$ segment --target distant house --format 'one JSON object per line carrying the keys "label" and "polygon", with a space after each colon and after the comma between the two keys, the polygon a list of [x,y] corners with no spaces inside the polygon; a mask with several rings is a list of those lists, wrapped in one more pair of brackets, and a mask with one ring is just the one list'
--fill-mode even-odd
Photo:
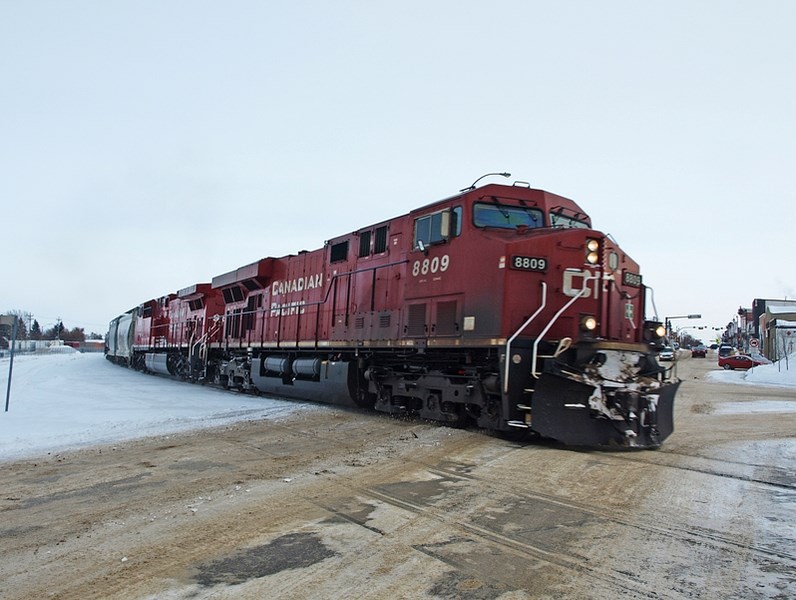
{"label": "distant house", "polygon": [[104,352],[105,346],[104,340],[86,340],[81,342],[69,341],[64,342],[64,344],[73,348],[81,352]]}
{"label": "distant house", "polygon": [[[68,348],[73,343],[60,340],[21,340],[17,339],[14,345],[14,349],[15,353],[42,353],[46,352],[50,353],[57,352],[61,349]],[[104,349],[104,342],[101,340],[97,341],[92,341],[84,347],[80,347],[87,342],[74,343],[78,346],[73,347],[81,352],[102,352]],[[9,356],[11,345],[11,339],[4,336],[0,336],[0,357]]]}
{"label": "distant house", "polygon": [[752,301],[751,318],[749,322],[751,326],[750,335],[756,338],[762,338],[763,334],[760,324],[762,318],[764,318],[769,307],[790,307],[791,311],[796,311],[796,300],[780,299],[771,299],[757,298]]}
{"label": "distant house", "polygon": [[763,353],[767,357],[772,360],[776,360],[796,351],[796,303],[784,305],[768,305],[765,311],[759,318],[760,341]]}

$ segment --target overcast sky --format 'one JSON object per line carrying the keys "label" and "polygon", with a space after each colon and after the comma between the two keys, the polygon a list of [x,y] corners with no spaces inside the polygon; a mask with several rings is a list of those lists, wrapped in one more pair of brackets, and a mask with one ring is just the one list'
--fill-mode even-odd
{"label": "overcast sky", "polygon": [[0,311],[27,310],[46,328],[60,316],[66,326],[104,333],[110,318],[142,302],[263,258],[319,248],[325,240],[453,194],[487,171],[506,171],[536,187],[570,197],[589,212],[597,229],[610,234],[640,263],[645,282],[652,287],[660,317],[701,312],[703,320],[675,324],[723,326],[755,297],[796,299],[796,268],[792,261],[796,232],[796,2],[789,1],[489,1],[313,2],[239,1],[0,1]]}

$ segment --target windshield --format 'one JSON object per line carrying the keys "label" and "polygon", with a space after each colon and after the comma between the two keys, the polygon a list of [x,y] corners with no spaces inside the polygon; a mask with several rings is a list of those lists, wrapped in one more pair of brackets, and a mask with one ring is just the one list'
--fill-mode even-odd
{"label": "windshield", "polygon": [[555,227],[574,228],[589,228],[588,224],[573,217],[564,215],[560,212],[551,212],[550,215],[551,226]]}
{"label": "windshield", "polygon": [[473,216],[475,227],[493,227],[511,229],[521,226],[532,228],[544,227],[543,214],[541,210],[529,207],[511,206],[496,204],[477,203],[474,205]]}

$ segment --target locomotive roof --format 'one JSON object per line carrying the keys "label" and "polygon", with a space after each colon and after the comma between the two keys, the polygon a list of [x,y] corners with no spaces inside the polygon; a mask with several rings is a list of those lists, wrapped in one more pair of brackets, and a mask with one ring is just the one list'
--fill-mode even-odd
{"label": "locomotive roof", "polygon": [[333,242],[345,238],[354,232],[388,223],[405,216],[432,211],[436,208],[461,200],[462,202],[478,200],[484,198],[514,200],[528,202],[545,211],[561,211],[573,216],[591,218],[574,200],[549,192],[514,183],[514,185],[496,184],[489,184],[473,189],[463,190],[456,194],[421,206],[396,216],[373,223],[364,224],[356,229],[328,238],[327,242]]}
{"label": "locomotive roof", "polygon": [[576,202],[568,198],[542,190],[515,184],[514,185],[496,184],[487,184],[478,188],[465,190],[446,198],[438,200],[410,211],[410,214],[427,210],[433,207],[470,196],[475,198],[492,197],[530,201],[535,202],[538,206],[547,210],[553,210],[562,208],[585,216],[589,216]]}
{"label": "locomotive roof", "polygon": [[[546,211],[563,210],[577,216],[588,216],[577,203],[565,197],[542,190],[516,184],[510,185],[492,183],[477,188],[463,190],[455,194],[419,207],[402,214],[374,223],[361,226],[353,231],[387,223],[405,216],[424,212],[457,201],[476,201],[483,198],[514,200],[528,202]],[[248,281],[255,281],[261,284],[269,278],[274,257],[264,257],[256,261],[223,274],[213,277],[210,286],[214,289]],[[197,289],[198,285],[204,286],[208,284],[196,284],[178,291],[177,296],[186,298],[204,290]],[[343,239],[353,233],[351,231],[329,238],[327,242]]]}

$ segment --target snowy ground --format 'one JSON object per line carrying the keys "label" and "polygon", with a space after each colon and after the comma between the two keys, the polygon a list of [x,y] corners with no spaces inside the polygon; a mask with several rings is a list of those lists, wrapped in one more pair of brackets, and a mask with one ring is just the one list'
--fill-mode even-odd
{"label": "snowy ground", "polygon": [[[217,390],[139,373],[116,366],[105,360],[103,354],[83,354],[75,352],[66,354],[34,355],[18,355],[14,357],[9,412],[0,412],[0,461],[147,436],[166,434],[221,425],[241,420],[274,419],[302,410],[319,410],[323,407],[308,403],[272,399]],[[0,387],[4,409],[8,380],[9,358],[0,360]]]}
{"label": "snowy ground", "polygon": [[744,414],[767,413],[796,413],[796,355],[791,355],[787,361],[783,360],[778,363],[758,366],[747,371],[739,370],[727,370],[719,369],[707,372],[706,380],[717,382],[745,385],[762,385],[776,387],[786,387],[794,390],[794,401],[775,400],[771,401],[737,402],[719,403],[716,408],[716,414]]}
{"label": "snowy ground", "polygon": [[[101,354],[75,353],[36,356],[18,355],[14,360],[9,412],[0,412],[0,461],[147,436],[160,435],[221,425],[242,420],[273,419],[302,410],[323,410],[322,406],[309,403],[278,400],[210,389],[154,376],[148,376],[110,364]],[[784,363],[760,366],[747,372],[716,370],[708,372],[708,380],[726,383],[784,386],[792,387],[796,398],[796,356],[792,356],[788,369]],[[9,358],[0,360],[0,387],[4,407],[8,378]],[[762,411],[774,409],[756,405],[746,409]],[[775,409],[792,411],[778,402]],[[791,409],[796,412],[796,399]]]}

